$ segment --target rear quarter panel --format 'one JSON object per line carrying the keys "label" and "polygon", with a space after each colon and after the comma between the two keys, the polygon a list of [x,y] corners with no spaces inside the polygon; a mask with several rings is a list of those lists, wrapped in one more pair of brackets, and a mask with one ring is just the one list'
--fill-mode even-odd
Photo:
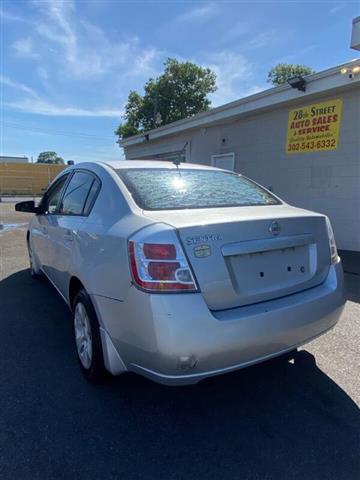
{"label": "rear quarter panel", "polygon": [[145,218],[132,210],[124,196],[116,178],[110,171],[104,169],[98,173],[102,183],[100,192],[89,216],[84,221],[77,231],[75,248],[73,254],[69,280],[73,275],[80,279],[89,294],[98,295],[124,301],[131,286],[131,278],[127,250],[127,239],[131,234],[149,224],[154,222]]}

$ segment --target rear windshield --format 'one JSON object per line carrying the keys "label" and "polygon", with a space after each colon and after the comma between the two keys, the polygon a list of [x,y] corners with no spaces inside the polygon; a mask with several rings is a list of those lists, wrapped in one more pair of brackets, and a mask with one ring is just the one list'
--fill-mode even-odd
{"label": "rear windshield", "polygon": [[229,172],[207,170],[185,169],[133,168],[135,169],[119,169],[117,172],[139,207],[145,210],[165,210],[247,206],[258,206],[279,204],[278,200],[262,188],[243,176]]}

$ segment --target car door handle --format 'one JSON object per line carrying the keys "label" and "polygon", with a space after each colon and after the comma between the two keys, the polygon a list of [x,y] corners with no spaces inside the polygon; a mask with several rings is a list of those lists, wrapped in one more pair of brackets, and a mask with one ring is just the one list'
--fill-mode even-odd
{"label": "car door handle", "polygon": [[48,231],[47,227],[46,226],[42,226],[41,229],[42,233],[45,235],[47,235]]}
{"label": "car door handle", "polygon": [[66,233],[65,233],[63,237],[65,241],[73,241],[74,238],[72,232],[68,232]]}

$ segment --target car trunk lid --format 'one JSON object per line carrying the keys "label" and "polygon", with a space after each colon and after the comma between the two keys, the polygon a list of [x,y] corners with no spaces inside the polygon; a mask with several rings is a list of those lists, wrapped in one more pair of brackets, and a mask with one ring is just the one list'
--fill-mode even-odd
{"label": "car trunk lid", "polygon": [[277,206],[241,207],[179,211],[144,212],[147,217],[170,224],[176,228],[190,262],[207,305],[211,310],[221,310],[263,301],[295,293],[315,286],[323,282],[328,272],[329,264],[329,249],[324,216],[285,205]]}

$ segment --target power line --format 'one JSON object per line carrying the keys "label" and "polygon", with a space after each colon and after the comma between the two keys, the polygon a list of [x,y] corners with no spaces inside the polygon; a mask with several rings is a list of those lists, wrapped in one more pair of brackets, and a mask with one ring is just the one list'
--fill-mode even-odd
{"label": "power line", "polygon": [[69,136],[83,138],[92,139],[96,139],[109,140],[111,139],[115,141],[115,136],[101,136],[87,133],[83,132],[75,132],[65,131],[46,129],[39,127],[37,127],[21,124],[4,121],[0,121],[3,125],[8,127],[20,130],[24,130],[37,133],[48,133],[57,136]]}

